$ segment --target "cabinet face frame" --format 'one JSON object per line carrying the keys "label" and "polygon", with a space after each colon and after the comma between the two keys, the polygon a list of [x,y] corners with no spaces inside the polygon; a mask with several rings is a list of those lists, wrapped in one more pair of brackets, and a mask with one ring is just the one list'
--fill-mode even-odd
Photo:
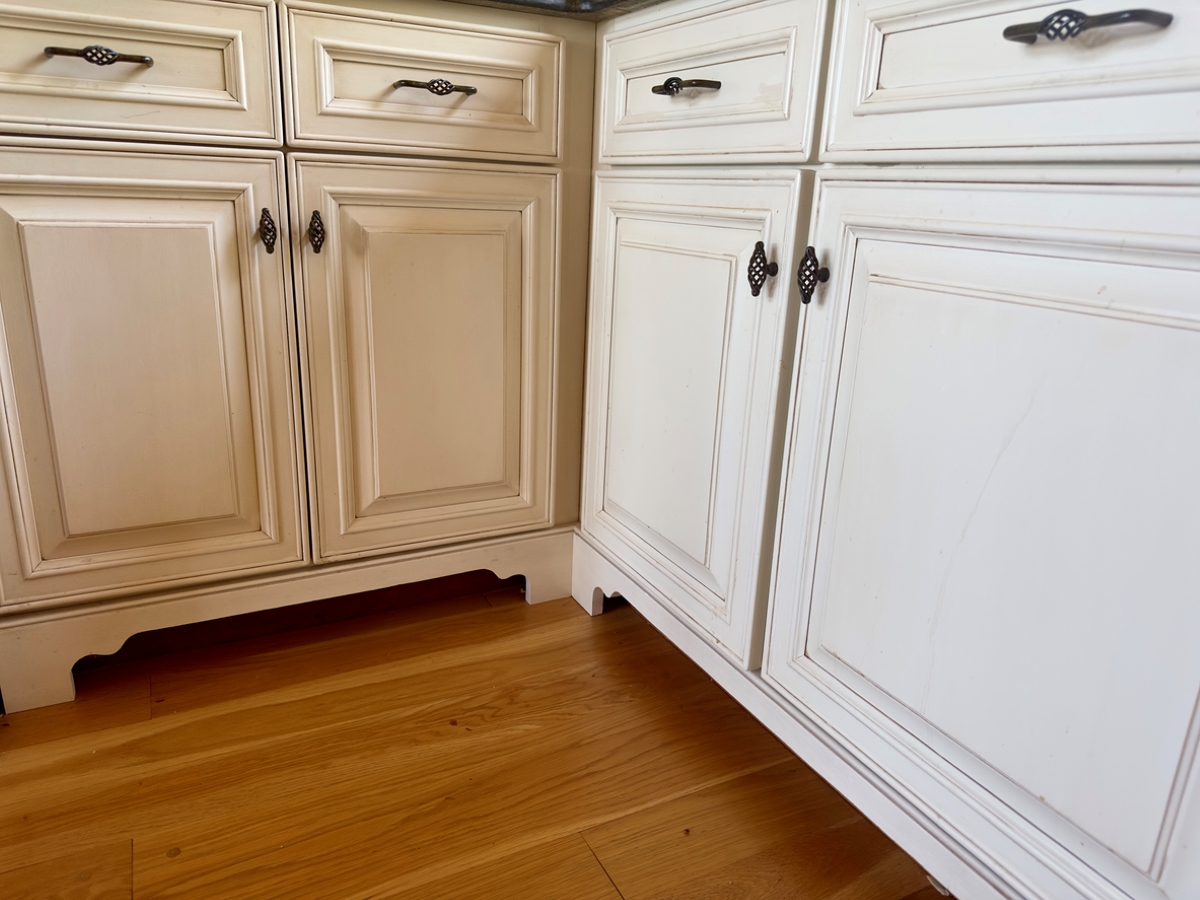
{"label": "cabinet face frame", "polygon": [[[559,271],[557,267],[560,174],[555,170],[292,153],[293,236],[308,351],[306,367],[314,553],[318,562],[359,557],[546,527],[551,524],[555,416],[554,339]],[[519,270],[519,282],[503,289],[520,306],[503,315],[520,315],[507,326],[519,329],[519,381],[513,383],[516,417],[506,408],[502,418],[507,443],[504,483],[454,486],[418,493],[386,495],[379,477],[384,450],[369,438],[379,428],[374,362],[351,349],[371,337],[371,302],[347,287],[364,273],[348,264],[347,221],[357,230],[371,208],[425,216],[407,227],[381,226],[399,234],[461,235],[476,226],[455,225],[455,212],[472,217],[486,235],[503,236],[504,252]],[[327,241],[318,255],[304,235],[314,208],[322,214]]]}
{"label": "cabinet face frame", "polygon": [[[819,625],[812,595],[819,572],[821,526],[831,501],[826,486],[841,464],[831,455],[839,380],[846,378],[842,347],[848,300],[868,253],[864,240],[922,243],[989,250],[1000,243],[1034,255],[1184,270],[1197,278],[1200,228],[1184,211],[1200,197],[1196,175],[1163,169],[1138,171],[977,169],[939,170],[828,170],[819,177],[813,243],[833,274],[810,308],[794,377],[764,676],[800,707],[827,725],[869,768],[947,830],[1010,883],[1026,885],[1030,895],[1162,899],[1160,885],[1182,899],[1195,887],[1195,872],[1188,873],[1185,845],[1200,832],[1200,768],[1195,760],[1200,734],[1195,716],[1183,742],[1175,780],[1149,878],[864,677],[808,649]],[[1126,322],[1185,320],[1194,332],[1200,315],[1181,298],[1163,314],[1117,307]],[[1073,213],[1073,195],[1090,201],[1091,212]],[[889,284],[893,276],[871,271],[872,283]]]}
{"label": "cabinet face frame", "polygon": [[[756,667],[766,585],[763,571],[772,531],[783,400],[787,393],[780,366],[790,357],[800,306],[792,264],[801,235],[796,222],[809,201],[812,174],[795,170],[609,171],[599,173],[593,215],[593,262],[589,333],[582,529],[651,584],[741,667]],[[623,261],[632,270],[631,254],[659,253],[664,265],[704,262],[729,285],[715,290],[695,315],[708,323],[695,334],[709,350],[703,357],[699,346],[663,348],[661,358],[645,355],[648,375],[672,381],[664,372],[690,372],[718,392],[714,397],[674,382],[680,401],[705,408],[715,428],[708,447],[697,444],[689,468],[694,480],[666,486],[657,503],[637,485],[654,474],[639,472],[636,447],[613,450],[614,433],[624,434],[628,444],[657,415],[652,408],[637,412],[637,385],[617,370],[639,359],[636,348],[671,327],[662,309],[638,316],[646,297],[631,283],[628,296],[617,294]],[[699,555],[683,547],[676,529],[655,522],[672,489],[689,495],[703,479],[703,467],[710,466],[708,497],[697,514],[705,548]],[[757,238],[780,270],[754,299],[746,280],[746,269]],[[612,492],[630,490],[650,504],[640,518],[617,501]],[[615,346],[614,331],[623,331],[630,346]],[[716,354],[720,357],[715,371],[699,368]]]}
{"label": "cabinet face frame", "polygon": [[[252,479],[236,491],[239,509],[246,505],[251,518],[157,524],[148,528],[103,527],[104,506],[86,510],[102,531],[74,538],[61,510],[65,532],[56,553],[46,542],[56,530],[43,521],[64,503],[59,462],[50,467],[59,483],[56,502],[35,485],[25,445],[51,426],[43,414],[33,415],[29,391],[44,391],[45,361],[34,368],[20,357],[39,350],[8,344],[32,334],[27,279],[17,271],[8,275],[10,314],[1,348],[5,415],[3,446],[7,513],[0,517],[0,551],[6,561],[3,584],[5,609],[28,605],[57,606],[299,565],[307,562],[305,498],[300,484],[302,437],[296,412],[299,393],[283,201],[286,196],[282,154],[266,151],[228,151],[201,156],[152,152],[143,145],[122,146],[12,139],[1,143],[3,197],[26,206],[43,198],[60,198],[96,210],[110,197],[116,202],[169,204],[178,197],[184,212],[145,217],[144,228],[161,221],[166,228],[187,226],[214,234],[214,288],[227,338],[218,351],[227,372],[244,370],[246,401],[225,408],[232,440],[238,443],[232,481]],[[257,234],[259,216],[264,206],[272,211],[280,234],[275,254],[267,254]],[[45,215],[35,209],[29,214],[51,227],[73,224],[50,210]],[[111,220],[116,226],[136,223],[139,213],[115,211]],[[236,283],[241,309],[227,305],[224,292]],[[6,235],[21,227],[9,214]]]}
{"label": "cabinet face frame", "polygon": [[[284,141],[280,92],[279,31],[274,0],[106,0],[100,15],[89,0],[17,0],[0,4],[0,28],[13,27],[3,38],[15,45],[18,60],[33,49],[39,58],[24,71],[0,72],[0,121],[4,131],[176,142],[215,141],[223,144],[280,147]],[[125,53],[160,53],[153,68],[123,62],[101,68],[71,57],[44,58],[40,53],[48,43],[78,48],[97,43]],[[197,57],[204,52],[209,56],[206,69]]]}
{"label": "cabinet face frame", "polygon": [[[1196,50],[1200,29],[1189,3],[1171,2],[1154,7],[1177,15],[1166,30],[1127,25],[1088,31],[1068,41],[1039,40],[1032,46],[1002,39],[1007,26],[1039,21],[1063,6],[1016,0],[917,0],[899,5],[889,0],[842,0],[835,13],[820,156],[821,162],[848,162],[1168,160],[1200,158],[1200,51]],[[1088,2],[1081,11],[1095,15],[1122,8]]]}

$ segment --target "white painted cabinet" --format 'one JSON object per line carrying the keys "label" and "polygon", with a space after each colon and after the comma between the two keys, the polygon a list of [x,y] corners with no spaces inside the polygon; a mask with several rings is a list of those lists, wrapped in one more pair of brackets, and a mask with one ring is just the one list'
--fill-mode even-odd
{"label": "white painted cabinet", "polygon": [[269,253],[258,233],[262,210],[269,210],[282,229],[283,161],[279,153],[204,156],[26,145],[0,147],[0,380],[3,384],[5,499],[0,531],[4,606],[42,599],[60,603],[304,562],[305,551],[294,337],[285,249]]}
{"label": "white painted cabinet", "polygon": [[[595,208],[582,529],[608,549],[743,667],[757,667],[765,587],[761,566],[769,551],[775,483],[771,465],[780,423],[778,402],[800,305],[791,274],[799,213],[807,206],[809,176],[793,170],[656,171],[600,173]],[[774,262],[780,270],[754,290],[749,277],[757,245],[763,263]]]}
{"label": "white painted cabinet", "polygon": [[[1200,467],[1200,180],[1168,171],[1066,171],[1029,179],[1024,171],[906,173],[853,170],[820,176],[813,243],[830,262],[834,279],[808,311],[795,388],[766,663],[766,678],[849,739],[880,772],[925,802],[947,791],[938,815],[978,845],[990,865],[1033,880],[1036,896],[1055,896],[1072,883],[1087,897],[1191,900],[1200,894],[1196,872],[1200,677]],[[1040,847],[1041,868],[1005,854],[1005,840]]]}
{"label": "white painted cabinet", "polygon": [[[307,320],[317,557],[330,559],[528,529],[549,524],[554,319],[556,303],[556,219],[560,176],[554,171],[297,155],[293,157],[296,251]],[[312,236],[314,216],[320,216],[323,244]]]}

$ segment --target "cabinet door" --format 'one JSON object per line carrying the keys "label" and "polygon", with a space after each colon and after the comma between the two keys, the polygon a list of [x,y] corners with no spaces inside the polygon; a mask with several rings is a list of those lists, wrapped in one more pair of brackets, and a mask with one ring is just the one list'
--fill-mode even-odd
{"label": "cabinet door", "polygon": [[256,234],[262,209],[270,209],[281,230],[282,157],[272,153],[226,158],[31,147],[0,147],[0,371],[5,419],[3,453],[9,511],[0,528],[5,604],[45,598],[68,599],[148,588],[304,560],[297,417],[293,405],[295,382],[284,247],[270,255]]}
{"label": "cabinet door", "polygon": [[[805,173],[755,170],[706,173],[665,170],[639,173],[599,173],[594,224],[582,527],[742,666],[756,667],[763,587],[759,569],[770,544],[774,494],[771,460],[776,441],[780,375],[798,309],[792,262]],[[755,297],[746,275],[757,243],[780,268]]]}
{"label": "cabinet door", "polygon": [[[830,260],[834,278],[809,311],[797,376],[767,663],[768,676],[847,738],[944,822],[993,856],[988,865],[1043,884],[1031,896],[1064,896],[1062,884],[1085,885],[1088,897],[1195,898],[1200,890],[1194,863],[1200,808],[1195,759],[1200,733],[1200,465],[1200,189],[1167,172],[1046,173],[1058,184],[1004,183],[1031,173],[923,173],[924,182],[864,181],[868,174],[822,178],[814,243]],[[1036,866],[1013,855],[1013,845],[1038,848]]]}
{"label": "cabinet door", "polygon": [[[549,524],[553,328],[555,301],[557,174],[442,164],[409,164],[299,156],[293,157],[298,245],[307,314],[316,513],[315,541],[320,559],[348,557],[529,529]],[[320,250],[305,233],[317,213],[326,237]]]}

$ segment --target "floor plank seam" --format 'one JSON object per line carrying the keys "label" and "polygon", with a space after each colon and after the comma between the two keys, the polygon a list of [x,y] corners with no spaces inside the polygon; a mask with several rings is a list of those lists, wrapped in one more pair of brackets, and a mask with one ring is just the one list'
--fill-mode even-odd
{"label": "floor plank seam", "polygon": [[622,900],[624,900],[624,896],[620,889],[587,840],[586,836],[580,831],[579,836],[584,842],[595,860],[605,874],[617,895]]}

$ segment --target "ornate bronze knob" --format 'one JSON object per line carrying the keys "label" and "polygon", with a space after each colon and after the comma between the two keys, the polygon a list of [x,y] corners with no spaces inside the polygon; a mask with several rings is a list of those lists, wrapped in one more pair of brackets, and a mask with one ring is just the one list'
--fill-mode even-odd
{"label": "ornate bronze knob", "polygon": [[314,253],[319,254],[326,238],[326,233],[320,213],[314,209],[306,232]]}
{"label": "ornate bronze knob", "polygon": [[258,230],[260,238],[269,254],[273,254],[275,249],[278,235],[277,229],[269,210],[266,208],[262,208]]}
{"label": "ornate bronze knob", "polygon": [[757,241],[748,267],[747,274],[752,296],[758,297],[768,277],[775,277],[778,273],[778,264],[774,262],[767,262],[763,241]]}
{"label": "ornate bronze knob", "polygon": [[802,303],[808,304],[811,300],[816,288],[817,284],[826,282],[830,276],[828,268],[821,267],[815,253],[814,247],[808,246],[798,269],[797,280],[801,296]]}

